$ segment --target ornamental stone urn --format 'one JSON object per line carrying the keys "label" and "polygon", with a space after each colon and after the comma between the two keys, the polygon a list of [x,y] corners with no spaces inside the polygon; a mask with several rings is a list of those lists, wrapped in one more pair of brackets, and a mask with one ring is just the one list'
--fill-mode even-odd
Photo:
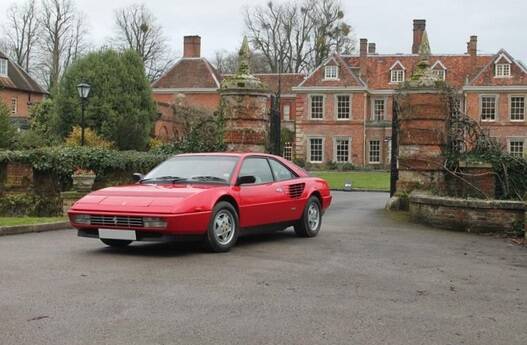
{"label": "ornamental stone urn", "polygon": [[78,169],[72,176],[73,183],[73,187],[74,191],[86,193],[91,191],[96,177],[95,173],[92,171]]}

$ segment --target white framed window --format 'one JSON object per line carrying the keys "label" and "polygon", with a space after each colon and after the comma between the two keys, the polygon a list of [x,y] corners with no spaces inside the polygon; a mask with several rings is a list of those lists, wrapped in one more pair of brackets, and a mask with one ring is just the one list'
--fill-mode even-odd
{"label": "white framed window", "polygon": [[369,143],[369,163],[372,164],[378,164],[381,162],[380,149],[380,140],[370,140]]}
{"label": "white framed window", "polygon": [[335,162],[340,163],[346,163],[350,162],[350,145],[351,141],[350,138],[335,138],[334,141],[334,158]]}
{"label": "white framed window", "polygon": [[324,73],[324,79],[329,80],[337,80],[338,78],[338,66],[334,65],[328,65],[330,66],[325,66]]}
{"label": "white framed window", "polygon": [[513,121],[524,121],[525,119],[525,96],[511,96],[510,99],[510,120]]}
{"label": "white framed window", "polygon": [[446,71],[443,69],[436,69],[432,70],[432,72],[436,77],[439,81],[440,80],[444,81],[446,77]]}
{"label": "white framed window", "polygon": [[284,142],[283,153],[283,158],[288,160],[290,161],[292,160],[292,156],[293,146],[291,142],[286,142],[285,144]]}
{"label": "white framed window", "polygon": [[290,106],[289,104],[285,104],[283,107],[283,118],[285,121],[289,121],[290,119]]}
{"label": "white framed window", "polygon": [[512,156],[519,157],[524,157],[525,155],[525,140],[523,139],[510,139],[509,142],[509,152]]}
{"label": "white framed window", "polygon": [[481,96],[480,107],[480,115],[481,121],[495,121],[496,119],[496,112],[497,96],[493,95],[489,95],[491,96]]}
{"label": "white framed window", "polygon": [[350,119],[351,115],[351,96],[349,95],[338,95],[336,96],[337,106],[337,119],[340,120],[345,120]]}
{"label": "white framed window", "polygon": [[15,115],[18,113],[18,97],[12,97],[11,102],[11,112],[14,116]]}
{"label": "white framed window", "polygon": [[8,74],[8,61],[9,60],[0,58],[0,76],[7,76]]}
{"label": "white framed window", "polygon": [[372,105],[372,119],[375,121],[381,121],[385,120],[385,99],[374,99]]}
{"label": "white framed window", "polygon": [[310,96],[310,109],[311,119],[323,119],[324,111],[324,96],[322,95],[314,95]]}
{"label": "white framed window", "polygon": [[511,75],[511,65],[508,63],[500,63],[495,65],[495,77],[510,77]]}
{"label": "white framed window", "polygon": [[393,83],[399,83],[404,81],[405,79],[405,71],[402,69],[395,69],[391,70],[391,77],[390,81]]}
{"label": "white framed window", "polygon": [[324,159],[323,144],[323,138],[309,138],[309,161],[312,163],[322,163]]}

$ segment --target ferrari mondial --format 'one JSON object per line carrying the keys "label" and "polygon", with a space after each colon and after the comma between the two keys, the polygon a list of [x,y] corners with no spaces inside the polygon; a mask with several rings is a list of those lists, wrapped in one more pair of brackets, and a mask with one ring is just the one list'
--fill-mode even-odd
{"label": "ferrari mondial", "polygon": [[235,244],[240,233],[258,229],[282,230],[292,226],[299,237],[314,237],[320,231],[323,213],[329,207],[332,198],[327,182],[320,178],[310,176],[302,169],[280,157],[264,154],[242,153],[204,153],[178,155],[165,161],[144,176],[136,174],[138,182],[132,185],[107,188],[92,192],[76,202],[68,212],[71,223],[81,237],[99,238],[105,244],[114,247],[124,247],[135,241],[150,241],[189,238],[202,238],[214,252],[227,251]]}

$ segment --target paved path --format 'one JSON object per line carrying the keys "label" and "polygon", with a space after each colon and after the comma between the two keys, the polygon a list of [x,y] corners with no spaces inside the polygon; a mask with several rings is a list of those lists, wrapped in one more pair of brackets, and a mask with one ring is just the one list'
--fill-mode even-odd
{"label": "paved path", "polygon": [[379,193],[337,193],[333,208],[327,213],[321,234],[316,239],[298,239],[291,231],[241,239],[237,247],[227,254],[208,254],[198,247],[178,244],[137,244],[126,250],[107,249],[96,240],[77,238],[72,230],[0,237],[0,345],[77,344],[299,344],[303,345],[348,344],[426,344],[527,345],[527,249],[510,245],[507,240],[431,229],[392,218],[381,210],[387,195]]}

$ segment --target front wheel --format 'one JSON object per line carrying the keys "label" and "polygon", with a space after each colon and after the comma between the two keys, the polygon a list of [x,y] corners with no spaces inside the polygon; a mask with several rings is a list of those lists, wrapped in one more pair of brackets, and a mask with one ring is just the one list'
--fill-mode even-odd
{"label": "front wheel", "polygon": [[302,217],[297,223],[294,227],[295,233],[300,237],[313,237],[317,236],[320,230],[322,219],[321,206],[320,202],[318,198],[313,196],[308,199]]}
{"label": "front wheel", "polygon": [[126,247],[133,242],[130,240],[125,240],[107,239],[101,238],[100,240],[105,244],[108,246],[115,248],[122,248]]}
{"label": "front wheel", "polygon": [[226,252],[236,243],[239,233],[239,222],[237,212],[231,203],[222,201],[217,204],[216,205],[213,210],[211,219],[209,223],[206,240],[209,248],[215,252]]}

